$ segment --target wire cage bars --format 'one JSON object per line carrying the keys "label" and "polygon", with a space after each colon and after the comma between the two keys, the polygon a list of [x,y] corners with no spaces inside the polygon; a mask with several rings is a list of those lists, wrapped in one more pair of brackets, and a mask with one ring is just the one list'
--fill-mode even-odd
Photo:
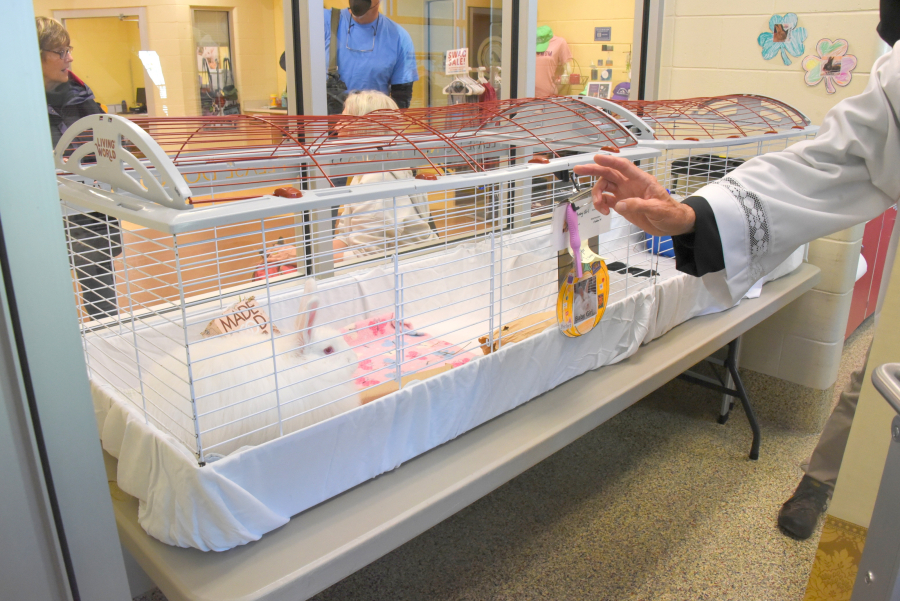
{"label": "wire cage bars", "polygon": [[[725,177],[733,170],[752,158],[770,152],[782,150],[797,142],[814,137],[818,130],[800,111],[778,100],[763,95],[730,95],[670,100],[636,101],[612,101],[581,97],[587,102],[608,111],[635,135],[641,145],[660,149],[661,157],[640,161],[640,167],[653,174],[674,196],[687,197],[706,185]],[[646,243],[656,251],[673,257],[672,243],[669,239],[653,240]]]}
{"label": "wire cage bars", "polygon": [[[201,464],[316,423],[388,394],[412,380],[439,374],[492,352],[521,331],[537,332],[554,325],[558,272],[566,267],[550,243],[550,205],[592,181],[572,175],[573,165],[590,162],[595,152],[615,152],[637,161],[660,153],[640,147],[622,125],[597,108],[567,97],[547,100],[520,100],[405,111],[380,111],[361,117],[319,117],[163,119],[84,118],[62,139],[56,153],[76,293],[81,311],[84,346],[92,380],[117,392],[152,424],[192,450]],[[590,243],[611,265],[610,304],[674,272],[673,261],[649,252],[639,231],[615,219],[607,232]]]}
{"label": "wire cage bars", "polygon": [[727,95],[673,100],[603,102],[605,107],[621,118],[627,117],[616,105],[626,110],[628,118],[635,122],[642,123],[652,136],[652,143],[645,134],[641,139],[642,143],[661,149],[663,155],[650,170],[672,193],[687,196],[703,186],[723,177],[732,170],[754,156],[783,149],[797,141],[813,137],[818,130],[801,112],[778,100],[758,95]]}
{"label": "wire cage bars", "polygon": [[622,100],[616,102],[643,120],[653,128],[656,140],[683,140],[694,141],[714,139],[744,138],[764,134],[771,134],[793,129],[806,129],[810,124],[809,119],[791,106],[772,98],[756,95],[726,95],[722,96],[667,100],[637,101]]}
{"label": "wire cage bars", "polygon": [[[400,111],[377,111],[361,117],[345,116],[328,117],[284,116],[266,117],[239,115],[211,118],[137,118],[130,120],[153,138],[197,196],[185,201],[192,205],[250,198],[260,195],[261,189],[300,184],[304,188],[343,187],[347,178],[387,172],[406,173],[412,165],[418,170],[429,169],[435,174],[481,172],[502,168],[489,141],[519,148],[525,152],[542,152],[549,156],[592,148],[622,149],[637,143],[628,133],[597,110],[571,98],[513,100]],[[88,128],[69,138],[65,152],[70,156],[82,154],[90,160],[94,149],[79,151],[80,146],[93,140],[93,128]]]}

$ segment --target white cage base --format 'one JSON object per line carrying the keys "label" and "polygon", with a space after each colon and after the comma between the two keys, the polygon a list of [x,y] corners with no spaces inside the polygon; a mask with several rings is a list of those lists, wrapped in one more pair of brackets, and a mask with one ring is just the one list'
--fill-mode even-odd
{"label": "white cage base", "polygon": [[[725,310],[707,291],[701,280],[679,273],[610,304],[600,324],[587,335],[574,339],[566,338],[554,328],[426,380],[413,383],[381,399],[258,446],[250,447],[202,467],[182,442],[147,423],[133,402],[97,378],[92,379],[92,390],[103,448],[118,459],[117,486],[139,500],[139,524],[154,538],[171,545],[221,551],[253,541],[286,523],[292,516],[383,473],[494,418],[584,372],[621,361],[636,352],[639,347],[694,316]],[[803,261],[803,247],[764,280],[771,280],[793,271]]]}

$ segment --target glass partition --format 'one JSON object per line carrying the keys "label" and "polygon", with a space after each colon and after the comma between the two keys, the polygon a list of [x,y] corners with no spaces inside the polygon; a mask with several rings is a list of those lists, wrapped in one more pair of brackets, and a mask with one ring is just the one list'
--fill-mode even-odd
{"label": "glass partition", "polygon": [[[155,0],[142,1],[143,6],[112,7],[105,0],[33,0],[35,15],[59,20],[67,30],[72,50],[65,60],[80,83],[75,86],[89,91],[106,112],[164,117],[203,116],[230,114],[285,114],[286,76],[278,61],[285,49],[283,0],[224,0],[209,7]],[[43,51],[42,58],[51,56]]]}
{"label": "glass partition", "polygon": [[232,56],[230,17],[230,11],[201,9],[192,9],[194,45],[197,49],[197,68],[198,94],[200,98],[201,116],[214,116],[239,113],[239,95],[234,84],[234,63]]}
{"label": "glass partition", "polygon": [[[137,108],[139,95],[143,99],[146,89],[143,76],[143,68],[138,56],[140,48],[140,35],[138,18],[134,15],[123,18],[111,17],[88,17],[68,20],[68,28],[71,39],[70,44],[73,48],[71,56],[76,59],[82,56],[91,57],[105,57],[103,69],[93,67],[83,74],[83,79],[88,80],[97,99],[109,107],[110,112],[121,112],[124,101],[126,108]],[[74,72],[79,67],[77,60],[71,65]],[[97,64],[94,60],[88,59],[89,63]]]}
{"label": "glass partition", "polygon": [[638,66],[632,56],[632,45],[635,28],[634,16],[635,0],[571,0],[563,3],[550,0],[538,0],[536,60],[536,96],[583,94],[600,98],[628,98],[633,67],[636,74]]}
{"label": "glass partition", "polygon": [[[413,65],[406,75],[397,77],[396,71],[378,82],[382,91],[387,91],[387,84],[407,83],[414,78],[409,106],[413,108],[429,107],[480,101],[485,98],[499,98],[503,79],[500,67],[502,13],[501,0],[391,0],[375,1],[380,21],[378,26],[364,24],[348,23],[350,44],[346,45],[347,33],[343,32],[344,23],[350,19],[348,0],[324,0],[325,9],[338,8],[344,12],[338,38],[346,41],[339,49],[338,59],[340,72],[345,75],[347,70],[340,65],[342,60],[378,65],[382,61],[394,60],[378,41],[372,53],[366,53],[360,32],[371,29],[374,39],[385,33],[389,21],[399,26],[408,35],[412,48]],[[448,55],[458,58],[460,49],[466,49],[468,70],[458,67],[459,73],[448,75]],[[349,75],[346,82],[349,90],[360,89],[359,79]],[[486,90],[484,82],[492,83]]]}

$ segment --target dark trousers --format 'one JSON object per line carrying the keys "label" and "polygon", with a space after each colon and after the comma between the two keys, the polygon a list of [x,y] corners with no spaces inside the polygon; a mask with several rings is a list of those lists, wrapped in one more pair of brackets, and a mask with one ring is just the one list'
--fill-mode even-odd
{"label": "dark trousers", "polygon": [[121,252],[121,232],[118,220],[101,213],[90,213],[65,216],[67,234],[71,251],[71,261],[81,292],[83,306],[87,314],[93,319],[118,315],[113,258]]}
{"label": "dark trousers", "polygon": [[861,367],[852,373],[850,380],[841,393],[838,402],[823,429],[816,447],[808,461],[808,465],[805,469],[807,475],[830,487],[829,495],[834,489],[839,473],[860,394],[871,349],[871,343]]}

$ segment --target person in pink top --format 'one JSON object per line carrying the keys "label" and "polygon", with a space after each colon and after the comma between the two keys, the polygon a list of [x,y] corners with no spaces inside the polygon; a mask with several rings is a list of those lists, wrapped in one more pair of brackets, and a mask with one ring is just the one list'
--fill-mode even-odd
{"label": "person in pink top", "polygon": [[552,96],[558,93],[559,76],[562,74],[564,66],[573,58],[571,52],[565,39],[554,35],[552,29],[547,25],[537,28],[535,88],[535,97],[541,97]]}

